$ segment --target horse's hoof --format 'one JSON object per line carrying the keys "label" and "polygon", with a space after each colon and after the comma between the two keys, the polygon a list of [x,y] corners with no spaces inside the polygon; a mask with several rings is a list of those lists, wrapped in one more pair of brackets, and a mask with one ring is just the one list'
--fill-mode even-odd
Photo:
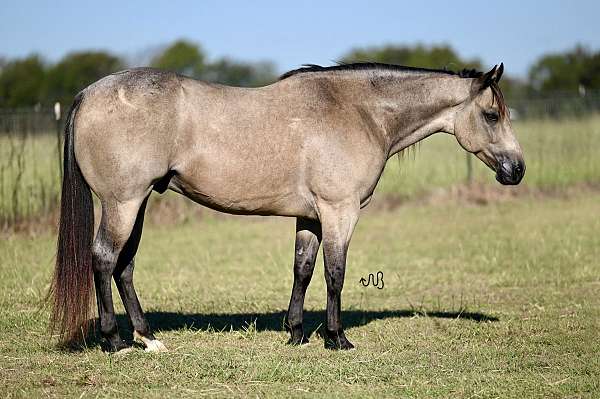
{"label": "horse's hoof", "polygon": [[154,339],[155,340],[149,340],[143,343],[146,345],[145,351],[148,352],[168,352],[168,350],[162,342],[158,340]]}
{"label": "horse's hoof", "polygon": [[286,325],[286,329],[291,333],[291,337],[286,344],[296,346],[304,345],[309,343],[309,339],[305,336],[302,323],[292,326]]}
{"label": "horse's hoof", "polygon": [[309,343],[309,339],[303,335],[299,337],[292,337],[288,340],[287,344],[293,346],[299,346],[306,345]]}
{"label": "horse's hoof", "polygon": [[151,333],[149,337],[143,335],[136,331],[134,331],[134,340],[142,343],[145,347],[145,352],[167,352],[168,350],[163,343],[158,340],[154,338],[154,337]]}
{"label": "horse's hoof", "polygon": [[326,330],[324,341],[324,348],[332,350],[351,350],[355,349],[354,345],[346,338],[344,332],[342,331],[337,332]]}
{"label": "horse's hoof", "polygon": [[355,350],[355,348],[353,344],[347,340],[344,342],[340,342],[326,341],[325,344],[325,348],[331,350]]}

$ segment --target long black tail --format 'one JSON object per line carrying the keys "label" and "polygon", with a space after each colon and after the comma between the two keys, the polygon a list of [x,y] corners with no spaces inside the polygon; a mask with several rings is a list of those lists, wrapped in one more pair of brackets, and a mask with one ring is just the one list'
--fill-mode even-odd
{"label": "long black tail", "polygon": [[83,99],[83,94],[79,93],[76,97],[67,117],[65,129],[64,146],[64,159],[59,231],[58,235],[56,264],[53,278],[49,293],[53,303],[53,307],[50,322],[50,330],[59,334],[61,343],[66,344],[76,342],[87,333],[90,322],[94,294],[93,289],[92,246],[94,225],[93,202],[90,188],[84,178],[76,161],[74,151],[74,120],[79,107]]}

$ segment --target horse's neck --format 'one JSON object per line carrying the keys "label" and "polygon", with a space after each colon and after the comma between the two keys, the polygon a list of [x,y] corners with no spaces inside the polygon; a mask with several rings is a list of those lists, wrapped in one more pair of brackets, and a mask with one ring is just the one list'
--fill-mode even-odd
{"label": "horse's neck", "polygon": [[434,133],[442,131],[453,134],[454,118],[458,105],[465,101],[469,94],[470,80],[453,76],[439,75],[407,75],[391,79],[385,76],[380,79],[369,77],[369,85],[363,85],[364,90],[361,95],[361,103],[378,125],[382,127],[380,134],[384,135],[383,142],[387,143],[388,157]]}

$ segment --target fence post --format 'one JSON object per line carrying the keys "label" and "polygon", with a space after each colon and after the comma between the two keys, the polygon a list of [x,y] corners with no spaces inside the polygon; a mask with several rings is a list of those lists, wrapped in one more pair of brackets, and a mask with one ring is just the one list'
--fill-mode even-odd
{"label": "fence post", "polygon": [[62,164],[61,141],[61,105],[59,101],[54,104],[54,113],[56,124],[57,149],[59,165],[59,173],[62,182],[63,175],[62,177],[63,171]]}

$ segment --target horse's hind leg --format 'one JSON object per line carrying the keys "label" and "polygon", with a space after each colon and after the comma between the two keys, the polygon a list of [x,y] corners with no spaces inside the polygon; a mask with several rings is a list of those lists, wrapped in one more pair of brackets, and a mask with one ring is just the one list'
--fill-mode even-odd
{"label": "horse's hind leg", "polygon": [[119,202],[115,200],[102,201],[102,216],[99,228],[93,246],[93,260],[94,278],[98,307],[101,334],[107,340],[110,351],[118,351],[128,347],[121,339],[118,330],[114,310],[111,287],[112,276],[118,262],[119,257],[129,238],[135,223],[137,214],[145,198],[143,198],[138,200],[132,200],[125,202]]}
{"label": "horse's hind leg", "polygon": [[291,337],[287,344],[297,345],[308,343],[308,338],[305,336],[303,326],[303,309],[305,296],[307,288],[310,283],[313,273],[316,259],[321,239],[321,226],[319,222],[306,219],[298,218],[296,224],[296,235],[294,261],[294,279],[287,317],[286,326],[291,333]]}
{"label": "horse's hind leg", "polygon": [[166,351],[166,347],[152,335],[148,322],[145,317],[133,284],[133,276],[135,260],[135,255],[137,251],[141,237],[145,210],[148,197],[147,196],[139,210],[134,227],[128,240],[119,257],[117,265],[113,275],[118,290],[133,329],[134,338],[145,345],[147,351]]}

